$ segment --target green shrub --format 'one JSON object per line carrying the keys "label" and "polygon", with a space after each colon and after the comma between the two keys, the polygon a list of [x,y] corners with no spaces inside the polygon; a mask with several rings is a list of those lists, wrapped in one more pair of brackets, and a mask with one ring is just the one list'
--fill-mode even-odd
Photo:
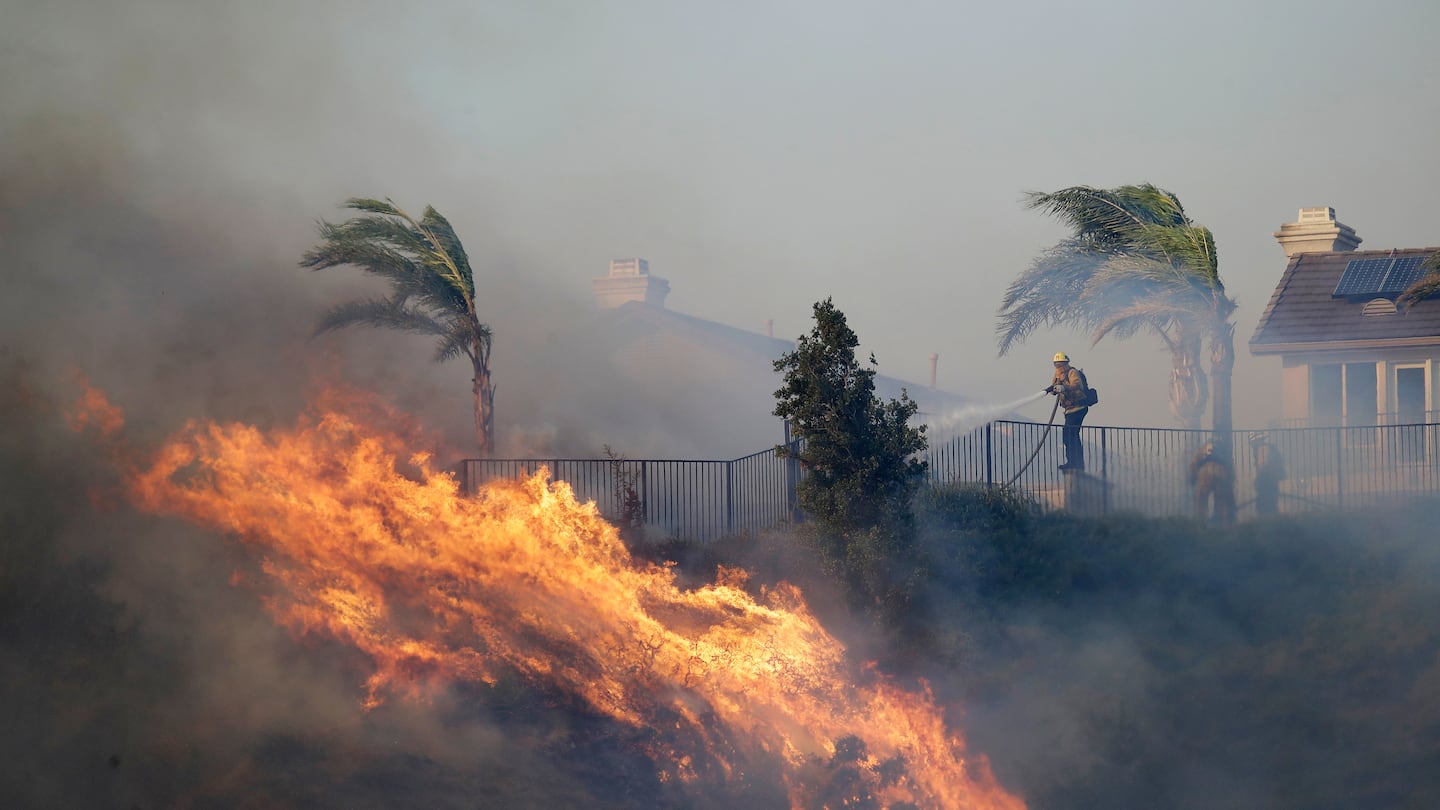
{"label": "green shrub", "polygon": [[815,528],[803,534],[848,593],[851,603],[883,619],[908,598],[904,592],[914,575],[912,498],[923,481],[926,465],[915,456],[925,448],[924,429],[908,425],[918,406],[906,396],[883,403],[874,394],[874,357],[867,368],[856,359],[857,335],[848,327],[844,314],[828,299],[814,305],[815,328],[773,365],[784,377],[784,386],[776,392],[776,415],[787,420],[800,443],[797,447],[778,447],[777,453],[797,459],[806,474],[796,487],[798,501]]}

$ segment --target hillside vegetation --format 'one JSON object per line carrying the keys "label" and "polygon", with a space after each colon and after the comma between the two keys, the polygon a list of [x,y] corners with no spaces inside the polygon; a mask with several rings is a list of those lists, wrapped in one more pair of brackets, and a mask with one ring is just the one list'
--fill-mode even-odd
{"label": "hillside vegetation", "polygon": [[[794,582],[857,660],[873,659],[907,686],[924,677],[974,751],[988,754],[1002,783],[1037,808],[1426,808],[1440,806],[1440,554],[1434,538],[1440,507],[1282,518],[1216,531],[1189,521],[1120,516],[1094,521],[1045,512],[1003,492],[963,489],[921,491],[915,512],[916,533],[901,557],[876,562],[858,600],[845,573],[825,564],[806,527],[700,544],[637,547],[642,556],[673,562],[687,581],[710,581],[719,564],[748,567],[753,589],[784,578]],[[56,409],[13,380],[0,414],[17,427],[0,440],[0,520],[0,692],[9,708],[0,767],[0,794],[31,807],[675,807],[784,806],[775,775],[761,772],[699,792],[662,780],[648,756],[660,731],[621,727],[552,692],[516,679],[457,688],[425,706],[395,701],[369,713],[358,707],[367,662],[335,644],[295,639],[272,623],[253,593],[232,583],[256,565],[214,535],[164,520],[144,518],[105,498],[105,464],[61,425]],[[815,780],[844,777],[835,764],[819,762]]]}
{"label": "hillside vegetation", "polygon": [[[990,754],[1000,779],[1038,808],[1356,808],[1440,807],[1440,551],[1432,528],[1440,521],[1440,504],[1421,504],[1409,510],[1305,515],[1212,529],[1193,521],[1122,515],[1096,521],[1043,511],[1003,491],[961,487],[923,492],[916,507],[921,530],[909,571],[916,572],[900,615],[871,619],[889,629],[879,646],[862,630],[853,637],[858,654],[874,654],[893,672],[925,677],[952,704],[973,748]],[[734,539],[706,551],[707,562],[731,553],[785,577],[814,578],[803,562],[754,539]],[[835,600],[832,624],[842,626],[843,600]]]}

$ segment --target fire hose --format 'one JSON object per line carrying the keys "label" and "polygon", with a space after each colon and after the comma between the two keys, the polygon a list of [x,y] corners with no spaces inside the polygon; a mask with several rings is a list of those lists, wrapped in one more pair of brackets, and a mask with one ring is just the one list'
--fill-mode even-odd
{"label": "fire hose", "polygon": [[1059,397],[1057,397],[1050,416],[1044,431],[1036,447],[1019,471],[1008,481],[1002,487],[1007,488],[1012,486],[1024,473],[1033,462],[1038,455],[1054,425],[1055,416],[1058,411],[1059,403]]}

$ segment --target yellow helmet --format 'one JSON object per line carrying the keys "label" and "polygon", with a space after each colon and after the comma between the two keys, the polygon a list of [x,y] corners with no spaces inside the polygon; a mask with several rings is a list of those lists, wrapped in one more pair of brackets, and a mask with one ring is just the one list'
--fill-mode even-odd
{"label": "yellow helmet", "polygon": [[1066,353],[1062,352],[1057,352],[1054,356],[1052,362],[1068,362],[1071,360]]}

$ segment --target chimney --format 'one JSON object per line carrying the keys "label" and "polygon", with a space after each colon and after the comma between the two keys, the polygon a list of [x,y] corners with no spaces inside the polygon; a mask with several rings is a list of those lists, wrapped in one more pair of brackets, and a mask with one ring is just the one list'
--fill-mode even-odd
{"label": "chimney", "polygon": [[936,385],[936,376],[938,361],[938,353],[932,353],[930,356],[930,376],[929,387],[934,389]]}
{"label": "chimney", "polygon": [[1300,253],[1311,252],[1338,252],[1355,250],[1362,240],[1353,229],[1337,221],[1334,209],[1329,207],[1300,208],[1296,222],[1284,224],[1274,235],[1288,258]]}
{"label": "chimney", "polygon": [[592,278],[592,290],[599,308],[616,308],[628,302],[637,301],[663,308],[665,298],[669,291],[669,285],[666,279],[650,275],[647,261],[641,258],[611,260],[609,267],[609,275]]}
{"label": "chimney", "polygon": [[774,338],[773,319],[767,319],[766,323],[767,337]]}

